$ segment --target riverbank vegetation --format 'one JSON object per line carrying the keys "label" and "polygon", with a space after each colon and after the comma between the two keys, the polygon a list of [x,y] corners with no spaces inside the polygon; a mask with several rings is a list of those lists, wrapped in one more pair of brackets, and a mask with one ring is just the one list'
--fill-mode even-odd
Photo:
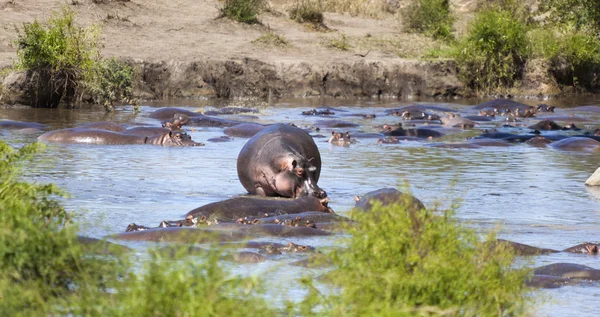
{"label": "riverbank vegetation", "polygon": [[[514,256],[512,251],[493,243],[496,237],[492,232],[481,242],[480,235],[458,223],[452,210],[441,211],[411,210],[405,208],[411,204],[407,201],[385,206],[376,203],[370,212],[357,211],[351,215],[359,223],[349,228],[349,237],[342,243],[348,247],[331,253],[334,270],[322,279],[340,289],[338,294],[323,293],[313,279],[305,279],[309,292],[300,309],[303,315],[326,316],[435,316],[439,315],[454,316],[520,316],[525,312],[531,299],[527,296],[524,281],[529,273],[528,269],[512,267]],[[313,307],[323,307],[317,311]]]}
{"label": "riverbank vegetation", "polygon": [[121,316],[125,315],[190,316],[199,314],[211,316],[273,316],[287,314],[300,316],[325,315],[363,315],[432,314],[492,316],[518,315],[525,309],[529,299],[523,281],[529,271],[511,268],[513,255],[501,246],[492,244],[493,234],[481,243],[478,235],[458,223],[452,211],[405,211],[403,202],[387,206],[376,205],[371,212],[353,214],[359,226],[348,228],[350,235],[344,247],[328,255],[333,262],[327,283],[333,284],[339,292],[318,292],[313,279],[306,277],[304,281],[310,292],[300,303],[291,303],[286,307],[266,302],[262,278],[234,276],[227,271],[218,248],[195,255],[189,255],[189,247],[181,248],[180,252],[139,251],[127,253],[127,248],[101,241],[85,241],[77,237],[77,225],[72,221],[73,214],[65,210],[57,198],[65,194],[55,186],[29,183],[22,180],[22,171],[40,149],[38,144],[28,145],[18,150],[0,142],[0,232],[0,311],[11,316],[56,315]]}
{"label": "riverbank vegetation", "polygon": [[30,73],[30,85],[33,107],[57,107],[61,102],[73,107],[86,99],[102,104],[108,109],[112,108],[114,102],[129,101],[132,96],[132,86],[133,68],[114,59],[104,60],[100,55],[101,44],[100,39],[101,33],[98,26],[81,27],[76,24],[74,11],[64,5],[60,11],[55,12],[47,22],[43,24],[36,20],[32,23],[24,24],[15,43],[17,48],[18,59],[14,68]]}

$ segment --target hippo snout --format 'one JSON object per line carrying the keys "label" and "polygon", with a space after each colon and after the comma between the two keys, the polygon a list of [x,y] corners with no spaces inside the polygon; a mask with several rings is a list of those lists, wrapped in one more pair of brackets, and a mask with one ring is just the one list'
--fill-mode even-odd
{"label": "hippo snout", "polygon": [[316,189],[318,190],[313,191],[312,195],[315,197],[320,199],[328,197],[327,196],[327,192],[321,189]]}

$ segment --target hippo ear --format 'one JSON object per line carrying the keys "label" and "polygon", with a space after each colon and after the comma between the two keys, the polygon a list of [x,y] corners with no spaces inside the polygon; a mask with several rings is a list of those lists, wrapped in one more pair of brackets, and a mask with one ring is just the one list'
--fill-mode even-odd
{"label": "hippo ear", "polygon": [[169,131],[169,137],[172,137],[173,132],[171,131]]}

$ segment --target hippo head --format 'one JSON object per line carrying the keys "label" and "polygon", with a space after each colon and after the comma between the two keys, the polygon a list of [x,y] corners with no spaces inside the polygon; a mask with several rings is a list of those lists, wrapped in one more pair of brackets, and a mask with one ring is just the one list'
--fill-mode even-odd
{"label": "hippo head", "polygon": [[170,131],[162,135],[152,136],[154,137],[148,137],[145,142],[146,144],[150,144],[166,146],[204,146],[204,144],[199,142],[194,142],[191,138],[187,133],[181,132]]}
{"label": "hippo head", "polygon": [[280,195],[284,197],[291,197],[295,198],[312,195],[318,198],[323,198],[327,196],[325,191],[318,187],[317,182],[319,169],[311,163],[311,160],[297,155],[292,154],[287,156],[281,157],[278,161],[280,167],[280,171],[275,177],[275,191]]}
{"label": "hippo head", "polygon": [[167,128],[173,131],[177,131],[181,129],[181,127],[189,123],[190,119],[191,118],[187,115],[182,113],[176,113],[174,116],[172,121],[167,121],[162,124],[162,127]]}

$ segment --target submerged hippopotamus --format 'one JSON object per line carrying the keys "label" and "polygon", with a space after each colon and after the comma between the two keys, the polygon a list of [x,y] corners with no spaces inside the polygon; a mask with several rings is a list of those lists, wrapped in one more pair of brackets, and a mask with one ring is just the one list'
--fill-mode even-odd
{"label": "submerged hippopotamus", "polygon": [[162,108],[155,111],[148,116],[151,118],[158,119],[164,121],[174,119],[176,125],[184,125],[200,127],[227,127],[242,123],[241,121],[237,121],[207,116],[200,113],[178,108]]}
{"label": "submerged hippopotamus", "polygon": [[39,140],[49,142],[72,144],[87,144],[110,145],[145,144],[168,146],[201,146],[205,144],[192,141],[190,136],[184,133],[170,131],[166,133],[152,136],[144,136],[130,135],[106,130],[102,130],[75,128],[50,131],[45,133],[38,137]]}
{"label": "submerged hippopotamus", "polygon": [[321,198],[326,197],[326,192],[317,186],[317,182],[320,176],[321,164],[321,159],[319,151],[312,137],[302,129],[284,124],[274,124],[263,129],[246,143],[240,152],[237,162],[237,169],[240,182],[249,193],[262,196],[278,196],[296,198],[303,196],[311,195]]}
{"label": "submerged hippopotamus", "polygon": [[554,142],[550,144],[551,147],[556,149],[568,151],[592,151],[598,149],[600,146],[600,142],[588,137],[569,137],[564,139]]}
{"label": "submerged hippopotamus", "polygon": [[351,144],[355,143],[357,142],[355,138],[351,137],[349,132],[347,131],[343,133],[332,131],[332,135],[328,141],[328,143],[335,145],[347,147]]}
{"label": "submerged hippopotamus", "polygon": [[77,127],[78,128],[83,129],[87,129],[106,130],[116,132],[122,132],[126,130],[126,129],[127,128],[122,125],[115,122],[107,121],[102,121],[98,122],[93,122],[84,124]]}
{"label": "submerged hippopotamus", "polygon": [[354,209],[360,211],[371,211],[374,202],[378,201],[383,206],[395,203],[405,204],[408,211],[417,211],[426,209],[423,203],[415,197],[409,194],[403,193],[394,188],[384,188],[369,192],[362,196],[355,196],[355,205]]}
{"label": "submerged hippopotamus", "polygon": [[196,218],[205,217],[208,219],[217,219],[221,221],[235,221],[240,218],[258,216],[263,216],[266,214],[295,214],[310,211],[328,212],[333,214],[333,210],[327,207],[327,201],[310,196],[306,196],[295,199],[247,197],[238,197],[205,205],[190,211],[186,214],[186,217],[191,216]]}

